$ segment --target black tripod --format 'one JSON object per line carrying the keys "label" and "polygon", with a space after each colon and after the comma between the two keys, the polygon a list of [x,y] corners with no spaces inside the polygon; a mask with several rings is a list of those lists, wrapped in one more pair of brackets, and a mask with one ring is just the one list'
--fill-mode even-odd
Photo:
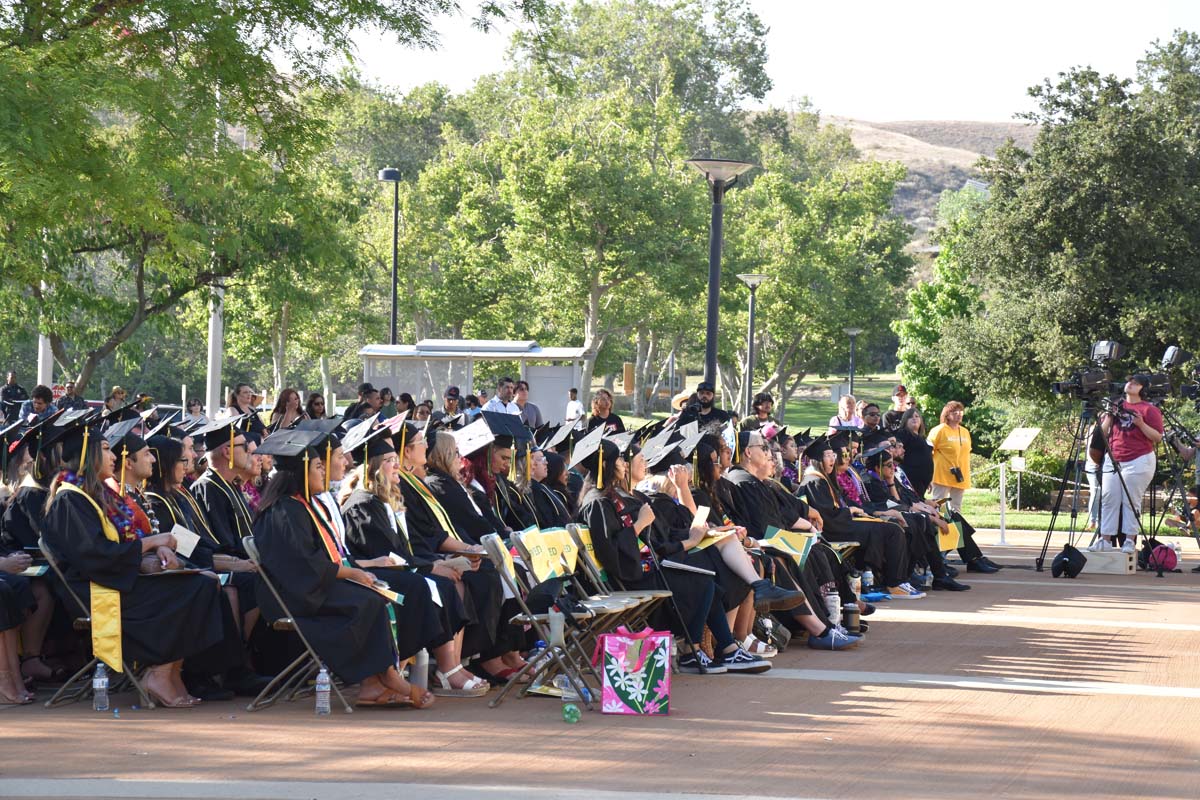
{"label": "black tripod", "polygon": [[[1164,437],[1164,444],[1170,471],[1170,476],[1167,482],[1169,487],[1160,512],[1154,520],[1153,534],[1157,534],[1161,529],[1167,514],[1174,504],[1185,526],[1173,532],[1173,535],[1187,535],[1197,539],[1199,533],[1188,504],[1188,491],[1184,484],[1184,473],[1186,465],[1175,445]],[[1160,408],[1166,422],[1195,448],[1200,445],[1177,416],[1167,409]]]}
{"label": "black tripod", "polygon": [[[1082,409],[1075,428],[1071,446],[1059,485],[1057,497],[1040,554],[1035,560],[1036,571],[1043,571],[1045,559],[1072,472],[1074,472],[1074,488],[1072,496],[1067,546],[1074,546],[1077,532],[1077,519],[1079,510],[1080,480],[1084,465],[1081,456],[1087,457],[1090,424],[1096,420],[1097,402],[1091,398],[1084,397]],[[1136,514],[1137,505],[1133,501],[1120,470],[1120,464],[1112,457],[1109,437],[1099,428],[1100,436],[1106,457],[1098,467],[1100,502],[1097,517],[1097,536],[1101,528],[1105,463],[1111,463],[1114,473],[1131,508],[1135,509],[1135,517],[1141,534],[1142,530],[1140,518]],[[1089,503],[1095,499],[1089,495]]]}

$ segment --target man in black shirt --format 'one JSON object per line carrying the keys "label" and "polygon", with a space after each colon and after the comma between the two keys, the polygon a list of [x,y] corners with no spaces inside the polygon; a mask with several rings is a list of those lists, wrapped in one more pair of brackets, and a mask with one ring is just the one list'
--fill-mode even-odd
{"label": "man in black shirt", "polygon": [[724,425],[730,418],[730,413],[714,406],[715,393],[713,384],[707,381],[703,381],[697,386],[696,397],[700,407],[697,417],[701,430],[713,423]]}
{"label": "man in black shirt", "polygon": [[5,420],[11,422],[17,419],[22,403],[30,398],[27,391],[17,383],[16,372],[8,371],[6,383],[0,391],[0,405]]}
{"label": "man in black shirt", "polygon": [[68,381],[65,385],[65,393],[55,405],[60,409],[71,410],[81,410],[87,408],[87,401],[76,393],[76,385],[74,381]]}

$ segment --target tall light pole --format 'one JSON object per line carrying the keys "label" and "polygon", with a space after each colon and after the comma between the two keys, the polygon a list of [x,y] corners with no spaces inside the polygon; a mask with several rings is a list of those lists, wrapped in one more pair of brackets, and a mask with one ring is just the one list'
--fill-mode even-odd
{"label": "tall light pole", "polygon": [[854,395],[855,364],[856,340],[857,336],[863,332],[863,329],[855,327],[848,327],[843,330],[850,338],[849,373],[849,394]]}
{"label": "tall light pole", "polygon": [[398,228],[399,214],[398,199],[399,185],[401,178],[400,171],[395,168],[383,168],[378,173],[379,180],[393,183],[394,189],[393,220],[393,243],[392,262],[390,344],[397,344],[398,271]]}
{"label": "tall light pole", "polygon": [[752,163],[723,159],[691,159],[686,162],[704,174],[710,186],[712,203],[710,230],[709,273],[705,353],[704,380],[715,385],[717,356],[720,277],[720,263],[723,238],[723,205],[725,192],[735,184],[739,176],[753,167]]}
{"label": "tall light pole", "polygon": [[755,365],[755,328],[756,306],[756,291],[759,285],[769,279],[768,275],[753,273],[743,273],[736,276],[750,289],[749,310],[749,317],[747,335],[747,364],[743,382],[745,395],[744,412],[748,417],[752,412],[752,388]]}

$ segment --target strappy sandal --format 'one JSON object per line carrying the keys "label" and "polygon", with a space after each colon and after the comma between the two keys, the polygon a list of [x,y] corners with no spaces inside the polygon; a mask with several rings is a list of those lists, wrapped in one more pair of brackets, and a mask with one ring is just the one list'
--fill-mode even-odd
{"label": "strappy sandal", "polygon": [[436,699],[433,693],[415,685],[411,687],[409,696],[405,696],[402,692],[387,688],[378,697],[367,699],[358,699],[355,703],[355,708],[390,708],[408,706],[418,709],[424,709],[430,707]]}
{"label": "strappy sandal", "polygon": [[[34,699],[34,695],[27,691],[22,691],[17,698],[12,698],[0,690],[0,705],[24,705],[31,704]],[[20,685],[24,685],[19,681],[14,681],[12,673],[8,671],[0,671],[0,680],[5,680]]]}
{"label": "strappy sandal", "polygon": [[[144,684],[143,688],[151,700],[165,708],[180,709],[187,709],[194,708],[202,702],[185,691],[183,695],[169,700],[148,685]],[[162,670],[173,671],[173,667],[165,665],[148,669],[146,675],[159,674]]]}
{"label": "strappy sandal", "polygon": [[449,681],[450,677],[463,670],[463,666],[459,664],[448,672],[435,671],[435,674],[440,686],[433,689],[433,694],[440,697],[466,697],[471,698],[484,696],[489,692],[491,687],[487,681],[477,676],[473,676],[460,688],[454,688]]}
{"label": "strappy sandal", "polygon": [[742,648],[753,655],[759,656],[763,658],[773,658],[778,655],[778,649],[772,645],[759,639],[751,632],[741,644]]}
{"label": "strappy sandal", "polygon": [[[67,676],[66,670],[61,667],[51,667],[41,654],[22,656],[20,662],[23,676],[26,681],[32,680],[38,682],[61,683]],[[29,674],[25,672],[27,664],[33,664],[36,670],[39,666],[41,671],[36,674]]]}

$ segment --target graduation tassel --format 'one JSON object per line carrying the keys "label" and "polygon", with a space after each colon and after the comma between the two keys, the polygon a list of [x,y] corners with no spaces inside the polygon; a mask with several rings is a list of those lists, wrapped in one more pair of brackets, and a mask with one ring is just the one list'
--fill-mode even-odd
{"label": "graduation tassel", "polygon": [[368,490],[370,482],[369,475],[369,466],[368,461],[365,460],[362,466],[362,481],[364,490]]}
{"label": "graduation tassel", "polygon": [[602,442],[598,452],[597,485],[597,489],[603,490],[603,449]]}
{"label": "graduation tassel", "polygon": [[236,435],[236,426],[231,424],[230,429],[229,469],[234,470],[234,442]]}
{"label": "graduation tassel", "polygon": [[698,462],[698,447],[693,451],[692,460],[692,479],[693,485],[698,486],[700,485],[699,479]]}
{"label": "graduation tassel", "polygon": [[531,482],[531,461],[532,445],[527,442],[527,446],[525,462],[525,477],[527,485]]}
{"label": "graduation tassel", "polygon": [[311,502],[310,488],[309,471],[309,456],[307,448],[306,448],[303,460],[304,466],[304,473],[305,493],[306,501]]}
{"label": "graduation tassel", "polygon": [[127,445],[123,447],[121,461],[121,467],[119,489],[119,495],[124,496],[126,492],[125,481],[126,469],[128,453],[128,447]]}
{"label": "graduation tassel", "polygon": [[331,457],[332,449],[332,438],[327,443],[325,463],[326,463],[325,478],[325,492],[329,492],[330,488]]}
{"label": "graduation tassel", "polygon": [[86,471],[88,442],[89,436],[89,429],[84,427],[82,442],[82,448],[80,460],[80,465],[78,473],[82,476]]}

